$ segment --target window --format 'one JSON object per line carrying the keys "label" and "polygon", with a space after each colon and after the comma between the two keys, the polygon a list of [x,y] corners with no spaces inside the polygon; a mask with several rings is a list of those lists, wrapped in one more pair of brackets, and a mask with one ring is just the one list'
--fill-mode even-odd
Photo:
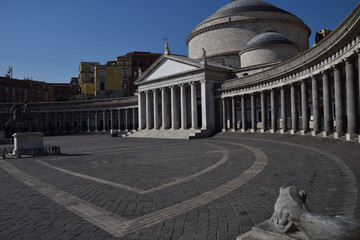
{"label": "window", "polygon": [[90,71],[91,73],[94,72],[94,65],[90,65]]}
{"label": "window", "polygon": [[127,81],[123,81],[123,89],[124,91],[128,91],[128,82]]}
{"label": "window", "polygon": [[100,81],[100,91],[104,91],[105,89],[105,81]]}
{"label": "window", "polygon": [[137,66],[137,61],[135,59],[133,62],[134,67],[135,66]]}
{"label": "window", "polygon": [[105,78],[105,70],[104,69],[100,69],[100,78],[103,79]]}
{"label": "window", "polygon": [[149,60],[149,65],[152,65],[152,60]]}
{"label": "window", "polygon": [[127,78],[127,69],[124,69],[123,68],[122,73],[123,78]]}
{"label": "window", "polygon": [[134,78],[137,78],[138,73],[139,72],[135,71],[133,73]]}
{"label": "window", "polygon": [[141,66],[145,65],[143,64],[143,60],[140,60],[140,66]]}

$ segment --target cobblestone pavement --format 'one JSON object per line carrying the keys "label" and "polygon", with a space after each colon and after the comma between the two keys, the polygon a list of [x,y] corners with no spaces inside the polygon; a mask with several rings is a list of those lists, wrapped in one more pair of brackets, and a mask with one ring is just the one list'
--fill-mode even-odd
{"label": "cobblestone pavement", "polygon": [[237,236],[250,230],[253,226],[270,218],[280,186],[294,185],[307,191],[309,208],[314,212],[329,215],[343,215],[360,219],[359,211],[355,208],[359,200],[357,182],[360,181],[359,145],[326,139],[310,137],[267,134],[257,134],[223,133],[212,138],[195,140],[180,140],[117,138],[101,135],[50,137],[45,138],[45,144],[61,146],[62,154],[57,156],[0,160],[0,239],[147,239],[181,239],[185,240],[200,239],[236,239]]}

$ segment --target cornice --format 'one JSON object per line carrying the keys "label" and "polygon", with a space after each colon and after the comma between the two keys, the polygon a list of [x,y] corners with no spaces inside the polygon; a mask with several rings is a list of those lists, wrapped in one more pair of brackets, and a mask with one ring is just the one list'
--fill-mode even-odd
{"label": "cornice", "polygon": [[281,23],[285,23],[293,25],[306,29],[309,33],[310,36],[311,31],[309,27],[303,23],[298,22],[293,20],[282,19],[270,18],[257,18],[255,19],[244,19],[225,22],[216,24],[202,28],[198,30],[193,31],[186,40],[186,44],[189,45],[189,42],[195,37],[202,34],[207,32],[216,30],[230,27],[231,26],[235,26],[239,24],[244,24],[259,23],[263,22],[264,23],[274,22]]}

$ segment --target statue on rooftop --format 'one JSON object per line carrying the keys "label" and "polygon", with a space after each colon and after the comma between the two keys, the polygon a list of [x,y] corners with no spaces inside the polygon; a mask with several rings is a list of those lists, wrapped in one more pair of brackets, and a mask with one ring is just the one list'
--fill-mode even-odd
{"label": "statue on rooftop", "polygon": [[165,55],[170,55],[170,51],[168,41],[169,40],[165,37],[163,40],[165,41]]}

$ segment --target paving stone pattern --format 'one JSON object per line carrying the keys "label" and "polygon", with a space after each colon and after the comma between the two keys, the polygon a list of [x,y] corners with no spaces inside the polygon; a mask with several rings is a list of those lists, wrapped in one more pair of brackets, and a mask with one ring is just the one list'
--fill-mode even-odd
{"label": "paving stone pattern", "polygon": [[[309,207],[314,212],[333,216],[338,215],[355,216],[358,220],[360,215],[356,207],[358,198],[356,182],[359,182],[358,145],[318,138],[294,137],[264,134],[223,133],[213,138],[194,140],[168,140],[158,139],[112,138],[108,136],[70,136],[45,138],[45,144],[60,145],[63,153],[59,156],[15,159],[7,159],[0,166],[0,239],[175,239],[191,240],[196,239],[236,239],[237,236],[250,230],[253,226],[270,218],[280,186],[293,185],[307,190]],[[85,209],[98,209],[109,226],[96,223],[96,215],[90,210]],[[75,203],[71,209],[63,202],[67,201]],[[250,177],[246,178],[249,169],[258,169],[252,172]],[[47,196],[46,187],[52,190]],[[238,178],[237,185],[230,185]],[[84,214],[76,213],[82,209]],[[118,222],[118,226],[110,226]]]}

